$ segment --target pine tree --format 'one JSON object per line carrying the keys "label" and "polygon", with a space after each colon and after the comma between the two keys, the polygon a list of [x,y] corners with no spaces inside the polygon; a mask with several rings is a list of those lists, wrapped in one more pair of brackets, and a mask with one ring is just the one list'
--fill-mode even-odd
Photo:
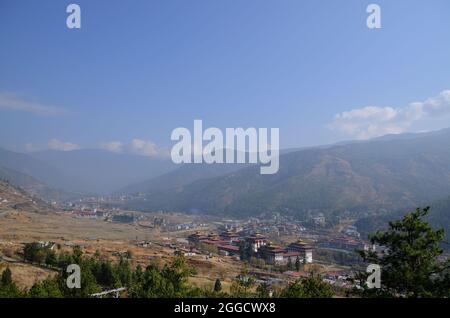
{"label": "pine tree", "polygon": [[12,275],[11,271],[9,267],[7,267],[3,272],[0,279],[0,298],[14,298],[21,297],[22,295],[21,291],[19,290],[15,284],[12,279]]}
{"label": "pine tree", "polygon": [[294,282],[289,284],[281,293],[281,297],[286,298],[329,298],[333,296],[333,291],[331,285],[323,281],[319,275],[311,274],[311,276],[306,278],[301,278]]}
{"label": "pine tree", "polygon": [[219,292],[223,289],[222,288],[221,282],[219,278],[217,278],[215,282],[214,289],[215,292]]}
{"label": "pine tree", "polygon": [[[429,207],[404,215],[402,220],[394,221],[389,223],[389,229],[385,232],[378,232],[371,237],[371,243],[381,246],[383,252],[369,251],[358,251],[364,261],[371,264],[378,264],[381,268],[381,289],[364,290],[367,295],[401,297],[450,297],[450,289],[448,283],[450,263],[439,261],[439,257],[443,252],[439,245],[443,242],[445,232],[441,229],[434,231],[425,220],[430,211]],[[366,273],[362,273],[362,278],[368,277]]]}
{"label": "pine tree", "polygon": [[7,286],[13,284],[12,277],[12,273],[9,267],[9,265],[3,272],[1,276],[1,284],[5,286]]}
{"label": "pine tree", "polygon": [[28,296],[34,298],[59,298],[63,297],[63,294],[59,288],[58,282],[57,279],[50,278],[45,280],[44,281],[35,283],[31,288],[28,293]]}

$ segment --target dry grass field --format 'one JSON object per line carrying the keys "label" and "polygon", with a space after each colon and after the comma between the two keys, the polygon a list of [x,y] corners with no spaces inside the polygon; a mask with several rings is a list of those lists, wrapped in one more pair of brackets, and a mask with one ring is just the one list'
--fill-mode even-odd
{"label": "dry grass field", "polygon": [[[131,251],[132,255],[131,263],[133,267],[139,264],[144,267],[151,263],[155,263],[161,266],[172,261],[175,250],[168,246],[186,233],[176,232],[176,235],[170,232],[162,233],[157,229],[128,224],[116,223],[93,219],[79,219],[66,214],[58,213],[47,213],[43,214],[10,209],[0,209],[0,255],[8,259],[12,258],[20,261],[20,252],[25,242],[40,241],[53,241],[59,244],[62,250],[69,249],[68,245],[80,245],[86,255],[92,255],[98,251],[103,257],[113,260],[118,260],[117,252]],[[198,287],[212,287],[216,278],[221,278],[225,288],[240,271],[240,266],[239,262],[228,257],[215,257],[207,259],[205,255],[187,256],[188,263],[196,269],[197,273],[190,281]],[[43,279],[51,275],[52,271],[20,262],[8,264],[12,270],[14,280],[22,287],[30,287],[35,281]],[[153,243],[146,248],[136,246],[136,240],[148,240]],[[0,260],[0,272],[6,265],[5,259]]]}

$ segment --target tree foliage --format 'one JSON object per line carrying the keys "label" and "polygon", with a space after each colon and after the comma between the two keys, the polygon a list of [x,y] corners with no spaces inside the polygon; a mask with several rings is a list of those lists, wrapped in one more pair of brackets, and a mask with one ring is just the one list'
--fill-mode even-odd
{"label": "tree foliage", "polygon": [[[377,264],[381,266],[381,289],[364,289],[364,295],[391,297],[450,297],[449,262],[440,261],[439,258],[443,252],[439,245],[443,242],[445,233],[443,229],[433,230],[425,219],[430,212],[430,208],[428,207],[405,215],[401,220],[389,222],[389,229],[383,232],[379,231],[370,238],[371,243],[381,247],[382,252],[370,251],[358,251],[366,263]],[[368,276],[364,272],[361,276],[363,281]]]}
{"label": "tree foliage", "polygon": [[0,298],[14,298],[21,297],[23,294],[21,290],[17,287],[13,281],[12,277],[12,273],[9,267],[8,267],[2,272],[0,280]]}
{"label": "tree foliage", "polygon": [[322,278],[318,275],[312,274],[308,277],[304,278],[303,277],[294,282],[289,284],[286,288],[281,291],[280,297],[285,298],[329,298],[333,296],[333,291],[330,285],[322,280]]}
{"label": "tree foliage", "polygon": [[220,292],[222,290],[222,286],[221,282],[219,278],[217,278],[215,282],[214,288],[214,292]]}

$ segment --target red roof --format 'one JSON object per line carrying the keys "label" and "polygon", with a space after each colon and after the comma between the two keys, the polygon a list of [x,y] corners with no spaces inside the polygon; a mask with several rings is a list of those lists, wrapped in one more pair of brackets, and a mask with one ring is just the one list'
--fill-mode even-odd
{"label": "red roof", "polygon": [[218,248],[223,250],[237,252],[239,251],[239,247],[231,245],[221,245],[223,246],[218,246]]}
{"label": "red roof", "polygon": [[220,246],[224,245],[228,245],[226,244],[230,242],[228,241],[211,240],[201,240],[200,242],[202,243],[214,245]]}

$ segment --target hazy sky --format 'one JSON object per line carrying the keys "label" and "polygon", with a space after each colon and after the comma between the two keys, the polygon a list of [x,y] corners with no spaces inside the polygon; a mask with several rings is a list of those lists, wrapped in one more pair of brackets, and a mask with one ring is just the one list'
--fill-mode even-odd
{"label": "hazy sky", "polygon": [[[148,153],[171,145],[170,132],[180,126],[192,128],[194,119],[202,119],[206,127],[280,127],[280,143],[283,148],[328,143],[344,139],[367,138],[387,133],[427,130],[450,127],[450,0],[391,1],[220,0],[78,1],[34,1],[0,0],[0,146],[21,151],[49,148],[67,150],[78,148],[106,147],[112,150],[132,149]],[[382,29],[371,30],[366,27],[366,6],[375,2],[381,6]],[[71,2],[81,6],[81,29],[73,30],[66,28],[66,7]]]}

